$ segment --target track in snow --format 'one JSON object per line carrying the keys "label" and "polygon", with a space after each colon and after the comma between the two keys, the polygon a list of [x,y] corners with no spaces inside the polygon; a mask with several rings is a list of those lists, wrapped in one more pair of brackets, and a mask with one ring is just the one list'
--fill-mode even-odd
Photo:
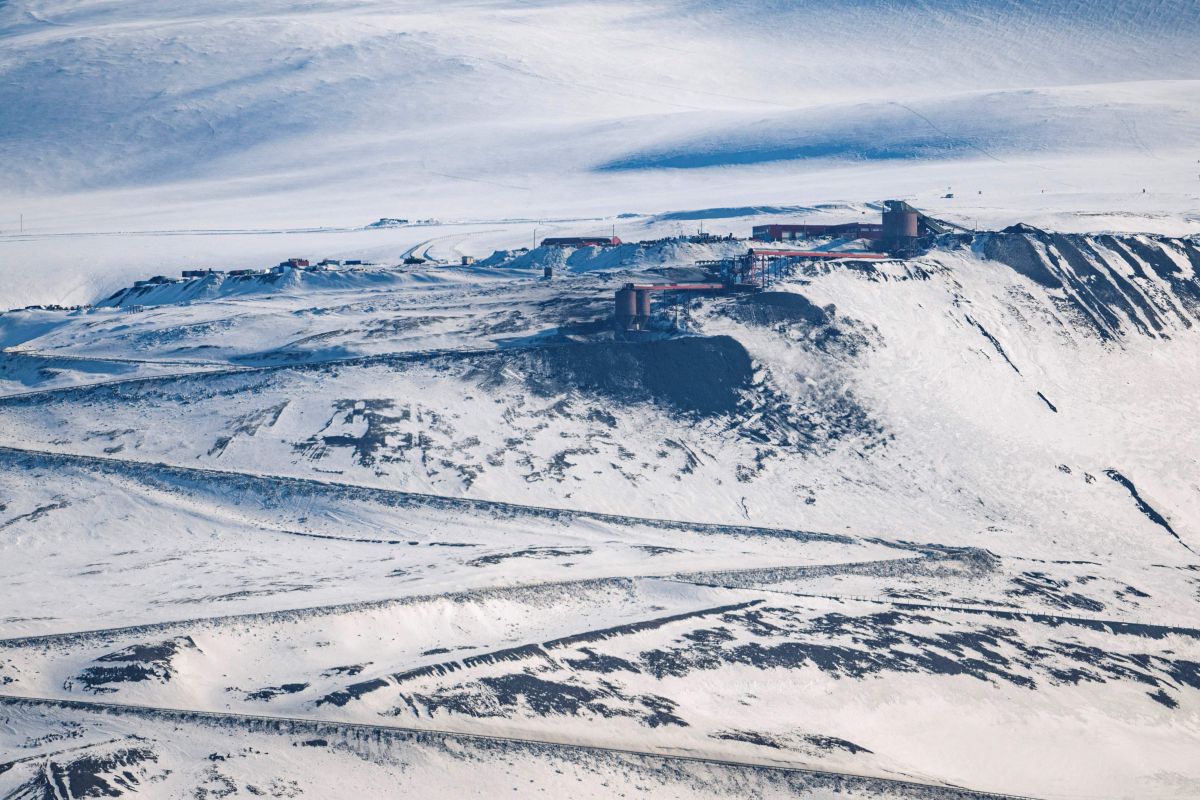
{"label": "track in snow", "polygon": [[993,793],[944,784],[925,783],[912,780],[733,760],[592,745],[544,739],[509,737],[413,727],[327,721],[310,718],[255,715],[162,707],[11,695],[0,695],[0,704],[49,707],[192,723],[233,724],[249,728],[267,728],[276,732],[301,732],[315,734],[323,731],[364,732],[401,738],[417,743],[431,739],[497,744],[522,748],[548,748],[659,761],[697,763],[732,769],[765,771],[829,778],[848,783],[846,788],[864,790],[891,788],[911,791],[914,798],[938,798],[942,800],[1037,800],[1028,796]]}
{"label": "track in snow", "polygon": [[519,516],[533,516],[568,521],[580,519],[623,525],[643,525],[663,529],[686,529],[693,532],[718,535],[767,536],[800,541],[819,541],[848,544],[864,541],[906,551],[931,552],[954,548],[935,547],[871,537],[865,538],[840,534],[779,528],[696,522],[684,520],[619,515],[585,510],[521,504],[501,501],[401,491],[357,484],[229,470],[188,467],[163,463],[22,448],[0,445],[0,457],[41,458],[109,471],[119,471],[133,478],[157,470],[201,480],[228,481],[255,481],[316,491],[345,492],[352,496],[378,500],[394,507],[415,506],[461,509]]}

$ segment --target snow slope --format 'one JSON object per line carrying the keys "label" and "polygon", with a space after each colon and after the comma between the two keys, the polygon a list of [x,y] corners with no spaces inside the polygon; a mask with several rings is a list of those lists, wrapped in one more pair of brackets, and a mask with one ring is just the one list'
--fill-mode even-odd
{"label": "snow slope", "polygon": [[[1155,235],[1068,235],[1018,228],[943,236],[927,255],[907,260],[811,263],[767,291],[656,302],[655,330],[626,340],[612,332],[612,292],[626,281],[655,279],[655,261],[561,274],[549,281],[522,267],[375,269],[160,284],[131,289],[92,309],[12,311],[0,316],[4,340],[0,426],[0,717],[11,751],[0,787],[20,798],[60,775],[183,796],[214,784],[322,794],[328,768],[355,782],[410,781],[414,791],[460,793],[476,787],[477,769],[549,792],[576,769],[597,776],[596,794],[815,796],[1189,798],[1200,784],[1193,755],[1200,740],[1200,515],[1193,408],[1200,368],[1200,250],[1193,239]],[[293,765],[302,746],[315,760]]]}
{"label": "snow slope", "polygon": [[[0,0],[0,310],[0,390],[0,797],[466,796],[923,798],[1189,798],[1200,796],[1200,439],[1193,419],[1200,386],[1199,6],[1184,0],[836,0],[337,0],[224,0]],[[613,331],[613,292],[628,281],[693,280],[707,273],[693,262],[740,255],[757,223],[874,221],[885,197],[901,197],[962,227],[910,260],[810,263],[763,292],[657,297],[650,331],[628,337]],[[181,269],[264,269],[290,257],[368,262],[338,269],[177,278]],[[570,251],[536,246],[542,236],[619,235],[626,245]]]}

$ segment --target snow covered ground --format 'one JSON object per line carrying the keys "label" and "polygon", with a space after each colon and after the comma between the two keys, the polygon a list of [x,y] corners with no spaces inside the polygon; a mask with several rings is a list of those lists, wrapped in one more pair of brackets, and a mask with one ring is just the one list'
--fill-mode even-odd
{"label": "snow covered ground", "polygon": [[[240,0],[182,5],[155,0],[12,0],[0,3],[0,455],[0,798],[446,796],[541,795],[553,797],[1196,798],[1200,789],[1200,439],[1194,421],[1200,374],[1200,14],[1192,1],[619,0]],[[744,254],[752,226],[773,222],[874,222],[892,196],[960,226],[914,258],[803,264],[765,291],[655,297],[651,331],[623,336],[613,326],[614,291],[628,282],[704,279],[706,262]],[[544,236],[620,236],[619,247],[541,248]],[[291,257],[357,263],[263,272]]]}
{"label": "snow covered ground", "polygon": [[[626,341],[611,328],[613,289],[745,244],[668,242],[626,249],[512,253],[473,267],[426,265],[201,278],[127,288],[91,309],[13,311],[2,315],[0,561],[7,610],[0,622],[0,703],[13,754],[2,785],[19,798],[65,776],[127,791],[183,793],[217,785],[321,795],[324,777],[291,763],[295,747],[371,786],[401,771],[416,791],[443,785],[405,763],[442,763],[447,787],[471,787],[470,762],[555,793],[557,776],[586,770],[603,790],[732,796],[843,791],[870,797],[1190,797],[1200,783],[1191,754],[1200,742],[1200,500],[1192,409],[1200,363],[1200,247],[1188,237],[1054,234],[1028,228],[942,237],[928,254],[908,260],[809,264],[766,291],[657,304],[656,331]],[[538,264],[572,267],[543,281]],[[165,732],[174,724],[186,730],[186,747]],[[476,749],[505,752],[502,769]]]}

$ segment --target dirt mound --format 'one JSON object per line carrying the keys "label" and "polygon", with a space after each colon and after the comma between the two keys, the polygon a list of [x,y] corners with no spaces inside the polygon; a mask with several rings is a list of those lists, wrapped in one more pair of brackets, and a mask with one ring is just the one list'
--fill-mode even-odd
{"label": "dirt mound", "polygon": [[759,324],[794,323],[803,323],[814,326],[827,324],[835,314],[833,305],[823,308],[819,307],[800,294],[792,292],[762,292],[745,296],[738,310],[740,316],[749,321]]}
{"label": "dirt mound", "polygon": [[680,411],[707,416],[733,413],[737,409],[740,392],[751,387],[753,371],[750,356],[741,344],[730,336],[692,337],[645,342],[609,342],[566,345],[525,352],[516,357],[509,353],[493,359],[487,374],[498,376],[498,369],[516,368],[532,391],[544,396],[574,391],[598,394],[618,402],[627,403],[648,401],[670,406]]}

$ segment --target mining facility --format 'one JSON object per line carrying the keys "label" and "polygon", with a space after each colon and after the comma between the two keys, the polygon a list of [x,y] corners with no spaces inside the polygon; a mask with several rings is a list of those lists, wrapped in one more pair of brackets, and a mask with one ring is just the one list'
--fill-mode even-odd
{"label": "mining facility", "polygon": [[913,247],[919,238],[951,232],[955,227],[927,216],[904,201],[890,200],[884,202],[881,223],[862,223],[856,222],[834,225],[788,224],[771,224],[755,226],[752,231],[752,238],[757,241],[780,242],[818,238],[864,239],[871,242],[873,250],[893,253]]}
{"label": "mining facility", "polygon": [[614,317],[617,331],[634,332],[647,330],[651,316],[651,295],[656,292],[705,294],[752,291],[760,291],[789,274],[797,264],[819,261],[860,262],[913,257],[935,236],[956,231],[956,226],[929,217],[904,201],[884,201],[881,223],[850,223],[833,225],[775,224],[754,226],[751,238],[757,242],[781,243],[819,239],[868,240],[869,250],[832,250],[788,249],[780,247],[751,247],[741,257],[698,262],[697,266],[720,278],[719,282],[699,283],[628,283],[616,292]]}
{"label": "mining facility", "polygon": [[727,291],[731,289],[730,284],[722,283],[698,283],[626,284],[615,293],[615,320],[618,331],[645,331],[651,315],[651,292],[687,292],[710,293]]}

